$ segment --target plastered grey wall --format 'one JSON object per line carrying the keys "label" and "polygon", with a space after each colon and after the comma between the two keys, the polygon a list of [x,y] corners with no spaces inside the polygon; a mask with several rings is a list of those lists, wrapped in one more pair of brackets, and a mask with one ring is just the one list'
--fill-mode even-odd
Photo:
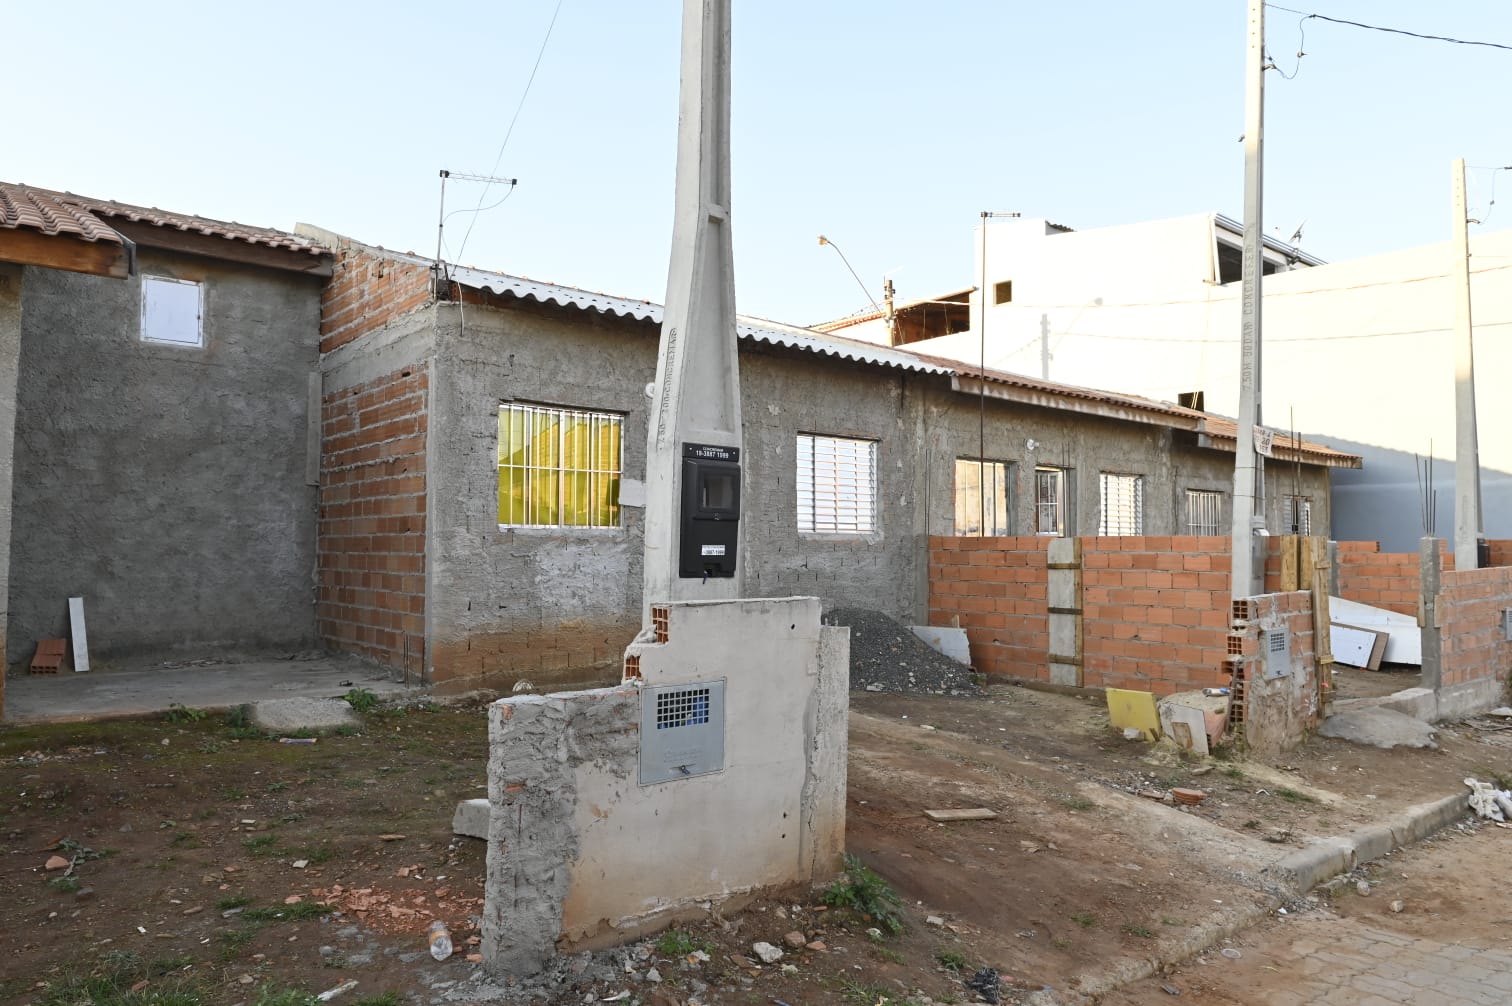
{"label": "plastered grey wall", "polygon": [[[13,469],[14,425],[19,355],[22,333],[22,267],[0,263],[0,583],[5,583],[9,575]],[[0,667],[0,716],[4,711],[4,667]],[[8,621],[7,615],[0,615],[0,634],[5,632]]]}
{"label": "plastered grey wall", "polygon": [[140,341],[140,279],[115,280],[30,268],[25,273],[15,453],[8,660],[20,660],[39,637],[65,635],[68,596],[84,596],[92,654],[105,660],[225,651],[274,651],[312,646],[315,489],[307,484],[308,379],[317,362],[319,279],[143,250],[138,270],[205,283],[204,348],[183,348]]}
{"label": "plastered grey wall", "polygon": [[[430,442],[429,620],[433,661],[440,667],[450,656],[541,652],[545,661],[583,639],[603,658],[598,672],[543,678],[552,687],[613,681],[623,647],[640,623],[641,512],[626,506],[620,529],[553,531],[497,527],[497,408],[501,401],[516,401],[624,413],[624,475],[643,478],[647,407],[644,388],[654,377],[657,329],[653,324],[527,302],[508,302],[499,308],[439,306]],[[878,609],[903,620],[922,621],[927,605],[926,537],[954,532],[954,460],[978,455],[978,400],[951,390],[948,378],[879,368],[747,342],[741,348],[744,431],[743,572],[747,597],[813,595],[829,606],[853,605]],[[1080,534],[1098,533],[1100,470],[1145,476],[1145,534],[1184,534],[1186,489],[1232,490],[1233,454],[1197,446],[1194,436],[1157,427],[987,400],[985,456],[1015,463],[1014,533],[1031,529],[1035,462],[1074,467],[1075,525]],[[877,440],[878,531],[862,537],[808,535],[797,532],[795,446],[799,432]],[[1305,466],[1303,479],[1324,489],[1314,495],[1315,530],[1326,521],[1326,472]]]}

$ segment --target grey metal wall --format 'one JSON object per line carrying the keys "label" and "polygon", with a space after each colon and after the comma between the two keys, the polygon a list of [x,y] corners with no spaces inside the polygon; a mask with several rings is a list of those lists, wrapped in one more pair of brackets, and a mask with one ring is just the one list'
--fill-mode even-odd
{"label": "grey metal wall", "polygon": [[143,251],[139,270],[205,283],[204,349],[147,344],[139,339],[140,283],[29,268],[25,274],[15,449],[8,661],[24,658],[39,637],[65,635],[68,596],[84,596],[92,655],[104,662],[228,651],[263,652],[313,646],[314,487],[307,485],[308,382],[317,360],[319,279]]}
{"label": "grey metal wall", "polygon": [[[620,529],[559,531],[497,528],[497,405],[509,400],[624,413],[624,476],[643,478],[647,412],[646,386],[655,376],[656,326],[591,313],[520,302],[501,309],[465,307],[442,306],[432,391],[428,624],[435,663],[511,659],[533,647],[546,663],[587,639],[611,662],[639,624],[641,514],[627,506]],[[978,402],[951,390],[946,378],[844,363],[826,357],[742,343],[741,364],[745,428],[744,587],[750,596],[818,595],[829,605],[864,605],[907,620],[923,618],[926,596],[925,538],[953,532],[954,459],[978,455]],[[1233,454],[1204,449],[1164,428],[987,400],[986,456],[1018,463],[1014,533],[1029,533],[1034,462],[1068,464],[1076,469],[1076,526],[1083,535],[1098,532],[1098,471],[1145,475],[1145,532],[1152,535],[1183,534],[1185,489],[1231,489]],[[801,432],[877,439],[879,531],[864,538],[800,535],[796,529],[795,438]],[[1309,484],[1324,487],[1313,513],[1316,527],[1326,520],[1326,472],[1304,468]]]}

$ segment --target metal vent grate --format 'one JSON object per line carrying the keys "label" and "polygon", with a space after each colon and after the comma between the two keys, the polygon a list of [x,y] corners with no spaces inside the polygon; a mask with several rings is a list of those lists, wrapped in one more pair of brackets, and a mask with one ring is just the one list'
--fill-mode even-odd
{"label": "metal vent grate", "polygon": [[1508,641],[1512,641],[1512,608],[1502,610],[1502,625],[1504,634],[1504,638]]}
{"label": "metal vent grate", "polygon": [[710,688],[701,687],[660,693],[656,695],[655,730],[661,730],[708,724],[709,720],[710,704]]}
{"label": "metal vent grate", "polygon": [[1267,635],[1267,645],[1268,653],[1273,655],[1286,653],[1288,648],[1287,631],[1283,629],[1269,631]]}
{"label": "metal vent grate", "polygon": [[1264,629],[1264,650],[1265,678],[1269,680],[1290,675],[1294,671],[1289,628],[1284,627],[1276,629]]}
{"label": "metal vent grate", "polygon": [[724,767],[725,680],[714,679],[672,685],[644,686],[641,697],[639,780],[642,785],[668,782],[722,771]]}

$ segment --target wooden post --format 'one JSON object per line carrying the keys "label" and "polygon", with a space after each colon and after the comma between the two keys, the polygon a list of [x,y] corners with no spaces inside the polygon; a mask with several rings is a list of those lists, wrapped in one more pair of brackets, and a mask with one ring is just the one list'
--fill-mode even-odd
{"label": "wooden post", "polygon": [[1330,715],[1334,693],[1333,672],[1334,659],[1331,650],[1329,597],[1328,586],[1331,580],[1328,541],[1322,537],[1310,536],[1302,539],[1308,549],[1307,567],[1311,572],[1310,588],[1312,597],[1315,663],[1317,684],[1319,718],[1323,719]]}

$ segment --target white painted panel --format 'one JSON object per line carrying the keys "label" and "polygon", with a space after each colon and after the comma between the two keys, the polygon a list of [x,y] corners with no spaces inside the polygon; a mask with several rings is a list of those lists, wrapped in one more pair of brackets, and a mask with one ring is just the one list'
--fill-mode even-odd
{"label": "white painted panel", "polygon": [[80,597],[70,597],[69,602],[70,622],[73,650],[73,665],[76,672],[89,672],[89,658],[84,609],[84,599]]}
{"label": "white painted panel", "polygon": [[1350,625],[1388,632],[1389,636],[1383,658],[1384,662],[1422,665],[1421,633],[1415,617],[1336,597],[1330,597],[1329,617]]}
{"label": "white painted panel", "polygon": [[970,665],[969,643],[965,630],[960,628],[931,626],[909,626],[913,633],[932,648],[953,660],[964,665]]}
{"label": "white painted panel", "polygon": [[1335,661],[1364,669],[1368,666],[1370,654],[1376,639],[1376,631],[1335,623],[1330,624],[1330,643]]}
{"label": "white painted panel", "polygon": [[186,346],[203,346],[201,322],[202,288],[199,283],[154,276],[142,276],[142,302],[141,337],[143,341]]}

